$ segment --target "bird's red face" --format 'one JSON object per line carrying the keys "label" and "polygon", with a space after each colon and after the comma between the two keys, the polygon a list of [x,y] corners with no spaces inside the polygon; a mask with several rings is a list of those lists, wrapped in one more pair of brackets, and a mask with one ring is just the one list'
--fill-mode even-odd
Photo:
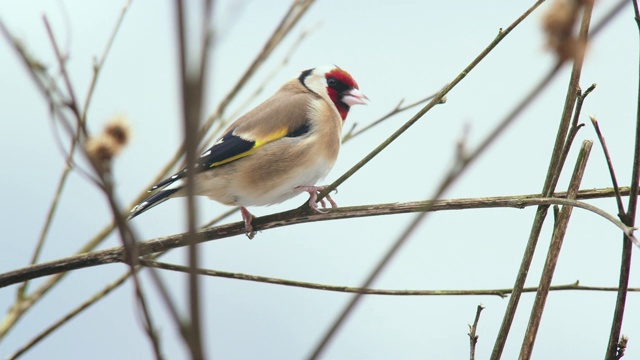
{"label": "bird's red face", "polygon": [[326,90],[330,98],[336,107],[343,121],[345,120],[352,105],[365,104],[368,99],[359,89],[358,85],[348,72],[336,67],[325,73],[326,83],[327,83]]}

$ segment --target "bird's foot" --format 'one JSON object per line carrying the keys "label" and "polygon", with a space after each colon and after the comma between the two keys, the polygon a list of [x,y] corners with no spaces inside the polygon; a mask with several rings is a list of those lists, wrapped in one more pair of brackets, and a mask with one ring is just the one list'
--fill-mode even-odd
{"label": "bird's foot", "polygon": [[[318,193],[324,190],[327,186],[298,186],[294,189],[306,191],[310,195],[309,204],[310,208],[317,212],[321,213],[325,213],[327,212],[318,208],[317,203],[317,197]],[[326,201],[328,201],[332,208],[337,208],[337,204],[335,202],[331,197],[330,194],[327,194],[326,197],[320,200],[320,203],[323,208],[326,208]]]}
{"label": "bird's foot", "polygon": [[245,207],[241,207],[240,209],[245,225],[246,235],[249,239],[253,239],[256,233],[253,229],[253,227],[251,223],[254,217]]}

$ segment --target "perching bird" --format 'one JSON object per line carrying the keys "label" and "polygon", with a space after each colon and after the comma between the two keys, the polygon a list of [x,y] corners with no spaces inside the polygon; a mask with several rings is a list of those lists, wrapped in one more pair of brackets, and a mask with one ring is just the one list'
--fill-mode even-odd
{"label": "perching bird", "polygon": [[[336,66],[324,66],[304,71],[298,77],[287,82],[270,98],[232,123],[209,149],[204,152],[197,161],[194,179],[194,194],[205,196],[224,204],[240,206],[247,233],[250,238],[254,235],[252,224],[253,215],[247,210],[246,206],[262,206],[280,203],[303,192],[310,193],[309,206],[319,212],[316,204],[317,194],[324,187],[314,185],[326,176],[336,161],[341,143],[341,130],[351,106],[365,103],[368,99],[359,89],[357,84],[350,74]],[[186,182],[187,168],[155,185],[149,191],[154,193],[131,210],[130,219],[173,197],[186,196]],[[335,202],[327,195],[332,207],[336,207]]]}

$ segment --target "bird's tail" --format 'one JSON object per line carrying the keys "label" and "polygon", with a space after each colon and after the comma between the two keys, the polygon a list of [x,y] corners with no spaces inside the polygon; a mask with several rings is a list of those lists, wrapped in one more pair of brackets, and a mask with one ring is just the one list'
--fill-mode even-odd
{"label": "bird's tail", "polygon": [[131,211],[129,216],[126,220],[130,220],[153,207],[162,203],[170,198],[174,194],[182,188],[172,188],[170,189],[163,189],[148,197],[139,204],[134,207]]}

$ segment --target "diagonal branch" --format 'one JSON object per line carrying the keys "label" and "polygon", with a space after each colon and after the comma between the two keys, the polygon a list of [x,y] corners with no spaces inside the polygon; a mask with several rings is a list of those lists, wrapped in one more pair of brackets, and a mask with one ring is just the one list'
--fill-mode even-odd
{"label": "diagonal branch", "polygon": [[[525,360],[530,359],[537,334],[553,277],[573,208],[568,206],[564,206],[560,212],[554,228],[552,239],[550,244],[540,281],[539,288],[532,308],[528,326],[526,331],[521,349],[520,359]],[[572,200],[576,198],[586,167],[588,159],[593,143],[592,141],[585,140],[580,151],[569,186],[567,198]]]}

